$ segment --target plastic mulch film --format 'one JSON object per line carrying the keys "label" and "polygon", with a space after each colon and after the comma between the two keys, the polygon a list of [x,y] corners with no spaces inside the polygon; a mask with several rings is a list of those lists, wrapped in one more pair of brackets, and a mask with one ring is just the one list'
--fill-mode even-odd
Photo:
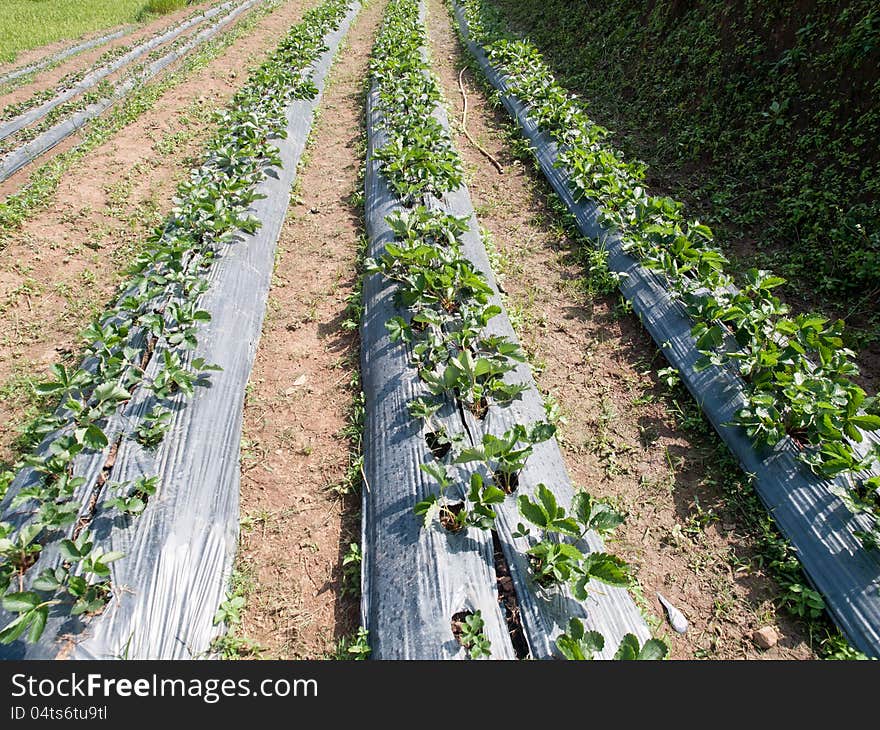
{"label": "plastic mulch film", "polygon": [[[451,534],[435,523],[428,529],[413,511],[414,504],[434,492],[418,465],[433,458],[426,442],[427,425],[409,415],[408,402],[428,392],[409,363],[409,345],[391,342],[384,323],[393,316],[406,315],[393,304],[394,285],[375,275],[365,278],[362,335],[362,379],[366,400],[364,447],[362,620],[369,633],[372,657],[380,659],[438,659],[466,657],[451,631],[451,616],[460,611],[480,609],[493,658],[513,658],[515,654],[499,604],[491,534],[473,527]],[[520,520],[513,495],[497,506],[496,533],[511,574],[529,654],[536,659],[558,656],[554,641],[573,615],[581,618],[588,627],[604,633],[607,648],[598,656],[611,658],[625,633],[634,633],[642,641],[651,638],[647,626],[626,590],[596,584],[585,602],[577,601],[566,591],[544,593],[535,588],[528,574],[526,555],[530,539],[511,537]],[[471,444],[478,443],[485,431],[498,435],[516,423],[532,423],[545,419],[544,405],[527,365],[522,363],[505,380],[529,384],[521,399],[503,408],[492,406],[484,421],[477,421],[457,402],[447,402],[439,415],[449,433],[463,432]],[[375,87],[367,104],[368,157],[366,179],[366,215],[370,257],[377,257],[394,236],[384,219],[402,205],[385,180],[372,153],[385,142]],[[574,493],[555,439],[537,445],[520,477],[516,494],[533,494],[537,483],[545,483],[555,492],[560,504],[567,507]],[[463,238],[463,250],[496,290],[494,303],[502,307],[466,187],[429,204],[470,220],[470,228]],[[517,340],[505,313],[492,319],[487,334],[502,334]],[[602,550],[602,541],[590,534],[581,549]],[[438,108],[436,116],[448,127],[444,113]]]}
{"label": "plastic mulch film", "polygon": [[236,7],[214,24],[195,35],[182,45],[153,62],[141,73],[116,85],[109,96],[88,106],[55,125],[31,141],[9,153],[0,163],[0,182],[4,181],[79,130],[88,122],[101,114],[131,91],[135,86],[146,82],[168,66],[186,55],[189,51],[214,37],[241,14],[263,0],[248,0]]}
{"label": "plastic mulch film", "polygon": [[557,145],[528,115],[528,107],[508,93],[504,77],[492,66],[482,48],[470,39],[463,11],[456,3],[452,4],[465,41],[491,84],[501,93],[502,101],[532,146],[546,178],[574,216],[580,230],[588,239],[601,240],[608,253],[608,268],[625,275],[620,284],[621,291],[669,362],[676,367],[703,411],[746,473],[754,476],[755,489],[780,528],[794,546],[806,574],[824,597],[830,614],[854,647],[871,656],[880,657],[880,551],[864,549],[852,533],[864,527],[833,492],[834,480],[821,480],[808,472],[798,458],[798,451],[791,439],[785,439],[776,449],[756,450],[744,430],[731,425],[737,412],[746,402],[741,380],[731,367],[711,367],[698,372],[694,366],[700,356],[691,333],[692,324],[681,306],[670,298],[660,279],[623,251],[619,235],[600,226],[597,206],[589,201],[576,201],[572,195],[567,170],[557,166]]}
{"label": "plastic mulch film", "polygon": [[[203,358],[224,368],[211,376],[209,387],[200,387],[184,407],[173,408],[173,422],[163,442],[151,452],[125,436],[134,432],[148,406],[146,393],[138,393],[105,429],[111,442],[120,444],[113,459],[100,452],[77,464],[76,474],[86,476],[86,485],[76,491],[79,499],[90,493],[103,470],[109,484],[158,474],[161,487],[136,521],[99,506],[90,527],[101,550],[121,550],[126,556],[111,564],[113,597],[101,614],[83,620],[63,612],[51,612],[43,637],[34,645],[21,640],[0,648],[0,658],[168,659],[205,657],[220,629],[212,624],[216,611],[225,596],[237,545],[239,514],[239,454],[244,394],[259,340],[279,233],[286,214],[291,188],[321,94],[313,100],[294,100],[287,110],[287,138],[275,141],[283,166],[272,169],[256,190],[266,196],[252,205],[251,213],[263,222],[255,234],[240,234],[218,254],[208,274],[210,286],[198,305],[212,314],[212,320],[201,328],[197,347],[187,358]],[[326,50],[308,73],[320,92],[336,51],[360,7],[355,2],[337,29],[325,37]],[[56,545],[47,545],[28,576],[59,563]],[[2,504],[4,519],[16,519],[8,505],[14,493],[28,482],[26,473],[13,484]],[[153,375],[159,358],[151,358],[146,377]],[[1,611],[3,624],[10,616]]]}

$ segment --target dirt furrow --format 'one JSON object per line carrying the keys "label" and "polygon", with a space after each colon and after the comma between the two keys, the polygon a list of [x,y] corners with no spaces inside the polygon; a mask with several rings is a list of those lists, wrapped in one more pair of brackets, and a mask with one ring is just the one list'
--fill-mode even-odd
{"label": "dirt furrow", "polygon": [[357,285],[356,262],[363,229],[360,189],[362,185],[364,84],[370,52],[386,2],[374,0],[363,9],[350,31],[330,76],[311,139],[310,151],[301,163],[296,195],[280,238],[275,274],[259,349],[247,393],[242,450],[242,539],[236,584],[248,598],[240,633],[262,647],[265,658],[319,658],[331,652],[338,638],[351,633],[357,624],[357,578],[344,580],[343,559],[351,542],[359,542],[359,470],[351,454],[357,439],[349,424],[359,399],[357,334],[345,328],[347,299]]}

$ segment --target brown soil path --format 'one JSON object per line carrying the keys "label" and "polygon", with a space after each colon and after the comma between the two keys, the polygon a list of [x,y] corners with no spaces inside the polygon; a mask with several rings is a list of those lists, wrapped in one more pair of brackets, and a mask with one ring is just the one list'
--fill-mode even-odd
{"label": "brown soil path", "polygon": [[242,539],[237,571],[249,597],[240,633],[262,646],[264,658],[319,658],[333,651],[335,641],[357,627],[357,595],[343,595],[342,560],[351,542],[360,539],[359,494],[346,494],[354,445],[343,432],[358,392],[358,341],[356,335],[343,329],[348,298],[357,283],[356,264],[364,217],[358,193],[362,189],[364,89],[369,57],[386,1],[373,0],[364,7],[349,32],[331,73],[312,135],[309,156],[301,165],[298,181],[299,199],[292,205],[280,239],[275,274],[256,362],[248,388],[242,456]]}
{"label": "brown soil path", "polygon": [[[510,152],[518,139],[504,111],[492,106],[471,71],[465,71],[469,133],[505,167],[503,176],[458,132],[454,139],[468,170],[468,183],[479,221],[488,230],[500,254],[509,311],[533,363],[539,388],[556,397],[568,421],[561,428],[561,445],[572,480],[595,495],[608,497],[629,513],[628,521],[608,547],[630,562],[645,598],[640,600],[658,634],[665,634],[674,658],[809,658],[813,655],[802,626],[773,607],[780,589],[760,567],[754,542],[722,504],[721,493],[709,468],[714,454],[706,443],[678,427],[654,371],[666,365],[634,315],[619,313],[617,296],[591,296],[586,292],[585,267],[575,254],[579,243],[568,238],[548,200],[546,183],[530,163],[524,165]],[[466,60],[445,2],[430,0],[428,20],[434,71],[439,75],[454,124],[461,119],[462,103],[458,75]],[[689,633],[680,637],[666,626],[655,592],[660,590],[691,622]],[[773,624],[783,636],[777,648],[761,652],[750,641],[753,629]]]}
{"label": "brown soil path", "polygon": [[[89,70],[96,61],[106,52],[116,48],[133,46],[173,27],[197,11],[201,12],[213,6],[214,2],[205,2],[199,5],[188,6],[173,13],[157,17],[134,29],[126,35],[94,48],[78,53],[52,68],[37,72],[31,81],[0,95],[0,108],[26,100],[36,93],[53,88],[68,74]],[[67,41],[28,52],[28,57],[36,62],[76,43]],[[8,70],[28,65],[23,54]],[[90,35],[95,37],[113,32],[113,28]],[[4,74],[4,69],[0,67],[0,76]],[[197,25],[196,32],[202,27]]]}
{"label": "brown soil path", "polygon": [[150,231],[170,209],[176,185],[196,162],[213,130],[212,111],[223,107],[247,78],[248,69],[258,64],[316,0],[289,0],[207,65],[161,96],[156,106],[91,153],[64,177],[52,203],[11,236],[0,254],[0,316],[6,324],[0,336],[0,461],[12,457],[11,447],[33,401],[29,380],[48,372],[49,365],[57,361],[78,362],[78,333],[111,302],[116,287],[125,277],[124,271]]}

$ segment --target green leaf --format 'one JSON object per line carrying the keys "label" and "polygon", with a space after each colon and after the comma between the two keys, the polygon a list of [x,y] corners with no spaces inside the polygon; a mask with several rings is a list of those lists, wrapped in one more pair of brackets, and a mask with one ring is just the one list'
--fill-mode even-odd
{"label": "green leaf", "polygon": [[447,486],[450,482],[446,466],[436,461],[435,462],[423,463],[419,465],[422,471],[431,476],[443,487]]}
{"label": "green leaf", "polygon": [[559,516],[559,508],[555,496],[551,490],[541,483],[537,485],[536,494],[540,502],[545,513],[552,520]]}
{"label": "green leaf", "polygon": [[580,537],[580,527],[574,518],[570,517],[564,517],[553,520],[550,526],[550,529],[570,536],[576,537]]}
{"label": "green leaf", "polygon": [[594,552],[586,556],[583,567],[584,573],[590,577],[610,585],[619,586],[627,586],[629,582],[627,564],[624,560],[617,556],[601,552]]}
{"label": "green leaf", "polygon": [[56,574],[56,572],[50,569],[46,569],[33,581],[33,588],[37,590],[46,591],[55,591],[61,586],[61,582]]}
{"label": "green leaf", "polygon": [[59,545],[59,552],[65,561],[74,562],[78,562],[82,556],[76,546],[71,540],[65,539]]}
{"label": "green leaf", "polygon": [[590,525],[593,509],[593,501],[591,495],[584,491],[579,491],[573,496],[571,506],[571,511],[581,524],[586,527]]}
{"label": "green leaf", "polygon": [[629,633],[624,636],[614,657],[615,660],[637,660],[639,655],[640,648],[638,638],[633,634]]}
{"label": "green leaf", "polygon": [[98,451],[102,450],[107,446],[109,442],[103,430],[94,424],[90,424],[85,431],[82,441],[87,448]]}
{"label": "green leaf", "polygon": [[863,415],[855,415],[850,417],[849,422],[862,430],[871,431],[880,429],[880,416],[876,415],[865,414]]}
{"label": "green leaf", "polygon": [[557,429],[554,424],[547,422],[539,422],[533,426],[528,436],[528,440],[532,443],[536,444],[546,441],[554,436]]}
{"label": "green leaf", "polygon": [[118,551],[110,551],[100,556],[100,562],[106,565],[110,563],[118,560],[124,557],[125,553]]}
{"label": "green leaf", "polygon": [[594,503],[590,527],[595,530],[600,534],[604,535],[609,533],[624,522],[624,516],[605,502],[598,501]]}
{"label": "green leaf", "polygon": [[31,624],[27,640],[31,643],[36,643],[41,636],[45,627],[47,621],[49,608],[48,606],[44,606],[32,612],[31,613]]}
{"label": "green leaf", "polygon": [[664,642],[658,639],[652,638],[645,643],[638,655],[638,660],[662,660],[668,655],[668,648]]}
{"label": "green leaf", "polygon": [[26,591],[7,594],[2,598],[2,607],[7,611],[14,613],[20,613],[31,610],[40,604],[41,600],[38,594],[32,591]]}
{"label": "green leaf", "polygon": [[11,643],[19,638],[27,628],[31,620],[31,611],[20,615],[14,619],[0,631],[0,643],[5,644]]}
{"label": "green leaf", "polygon": [[498,488],[490,484],[483,492],[482,497],[482,501],[487,504],[497,504],[501,503],[505,500],[506,496],[505,492]]}
{"label": "green leaf", "polygon": [[424,527],[428,528],[435,518],[439,516],[440,506],[436,495],[431,495],[430,497],[417,503],[414,508],[414,514],[423,516],[423,523]]}
{"label": "green leaf", "polygon": [[533,502],[525,495],[520,495],[518,499],[519,512],[528,520],[537,526],[546,528],[550,524],[551,518],[545,511],[542,506]]}

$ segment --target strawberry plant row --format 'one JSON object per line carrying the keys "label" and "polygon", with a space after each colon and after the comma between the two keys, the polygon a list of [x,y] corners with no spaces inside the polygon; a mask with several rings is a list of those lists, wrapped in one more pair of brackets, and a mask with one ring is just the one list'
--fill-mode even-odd
{"label": "strawberry plant row", "polygon": [[0,632],[4,656],[109,658],[115,656],[170,659],[204,654],[217,630],[212,619],[224,595],[236,544],[238,521],[238,455],[243,394],[258,341],[277,241],[297,166],[332,57],[355,12],[347,0],[328,0],[304,16],[219,115],[219,129],[203,161],[180,186],[174,210],[153,235],[114,307],[84,333],[90,356],[79,369],[54,368],[55,380],[39,387],[61,398],[60,410],[41,417],[34,430],[47,436],[18,466],[0,508],[0,577],[5,625]]}
{"label": "strawberry plant row", "polygon": [[841,344],[842,324],[811,315],[793,316],[772,291],[783,281],[766,271],[750,270],[739,287],[725,270],[727,263],[706,226],[686,219],[681,203],[648,195],[642,184],[644,170],[637,164],[626,162],[602,140],[608,133],[588,118],[581,103],[558,85],[533,45],[508,33],[497,9],[485,0],[465,0],[452,5],[466,43],[532,146],[546,177],[574,215],[584,236],[601,244],[621,290],[747,473],[754,474],[756,489],[798,551],[806,573],[824,595],[832,615],[855,646],[869,654],[880,655],[880,605],[876,583],[880,566],[878,514],[877,442],[872,433],[880,427],[873,399],[850,380],[857,372],[852,353]]}
{"label": "strawberry plant row", "polygon": [[[80,130],[84,125],[104,112],[115,103],[124,97],[138,85],[148,81],[170,65],[215,36],[238,17],[262,0],[245,0],[214,23],[134,74],[114,85],[106,95],[98,94],[94,100],[84,97],[88,103],[84,108],[78,109],[64,119],[38,134],[36,138],[9,152],[0,163],[0,182],[5,180],[53,148],[65,139]],[[66,109],[59,106],[56,111]]]}
{"label": "strawberry plant row", "polygon": [[235,4],[231,0],[194,15],[169,29],[139,44],[123,55],[90,72],[77,82],[61,89],[56,95],[35,107],[26,109],[13,118],[0,124],[0,140],[18,132],[46,115],[53,109],[96,86],[102,79],[123,68],[158,47],[176,38],[192,27],[199,25],[207,20],[232,8]]}
{"label": "strawberry plant row", "polygon": [[[624,562],[605,552],[598,532],[608,533],[622,518],[611,507],[572,489],[554,438],[555,426],[542,402],[498,294],[462,174],[462,163],[452,143],[438,88],[425,54],[424,4],[413,0],[392,0],[375,47],[371,67],[373,86],[368,102],[367,226],[370,242],[365,278],[362,365],[366,399],[365,450],[363,619],[371,638],[372,655],[379,658],[445,658],[469,656],[566,656],[564,630],[576,635],[581,619],[610,640],[581,653],[610,658],[620,646],[648,647],[642,659],[663,656],[666,648],[651,637],[625,588],[629,580]],[[494,577],[496,559],[509,566],[526,646],[515,646],[501,625],[511,617],[501,615]],[[502,557],[492,553],[496,542]]]}

